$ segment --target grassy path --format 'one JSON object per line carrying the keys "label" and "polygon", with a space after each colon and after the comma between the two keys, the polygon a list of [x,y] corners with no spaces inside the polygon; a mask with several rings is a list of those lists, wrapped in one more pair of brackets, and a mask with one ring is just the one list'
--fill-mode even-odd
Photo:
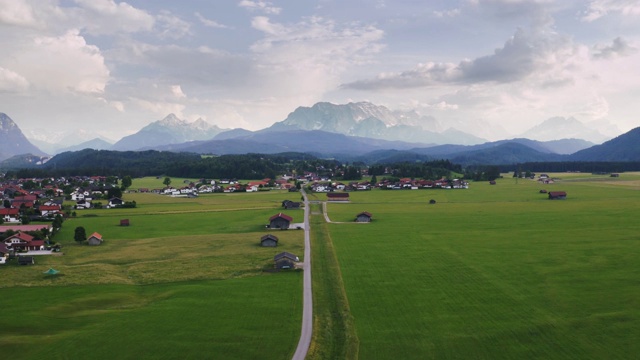
{"label": "grassy path", "polygon": [[320,204],[313,204],[311,223],[311,234],[312,248],[314,261],[312,265],[314,274],[313,280],[314,296],[314,323],[313,336],[307,359],[358,359],[359,342],[356,331],[354,319],[351,315],[339,265],[328,229],[320,210]]}

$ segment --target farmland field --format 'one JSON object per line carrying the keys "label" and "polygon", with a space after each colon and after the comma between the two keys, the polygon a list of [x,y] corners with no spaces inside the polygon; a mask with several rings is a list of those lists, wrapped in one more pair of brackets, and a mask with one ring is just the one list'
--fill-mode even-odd
{"label": "farmland field", "polygon": [[[79,210],[76,217],[66,221],[56,239],[62,243],[64,256],[37,256],[35,266],[21,267],[13,263],[1,267],[0,298],[3,309],[11,309],[0,316],[0,343],[3,355],[13,359],[56,358],[64,359],[211,358],[231,359],[264,358],[282,359],[291,357],[299,337],[302,299],[302,273],[295,271],[275,273],[263,271],[273,268],[273,255],[284,250],[303,256],[303,234],[299,231],[278,231],[279,244],[278,248],[261,248],[258,243],[269,217],[281,210],[281,201],[291,196],[285,192],[272,191],[248,194],[209,194],[195,199],[173,198],[151,194],[125,194],[124,200],[138,202],[138,209]],[[76,226],[84,226],[88,235],[95,231],[103,235],[104,244],[96,247],[75,244],[73,236]],[[48,277],[42,273],[50,267],[60,270],[60,275]],[[287,211],[295,220],[302,220],[303,210]],[[129,218],[131,227],[120,227],[118,221]]]}
{"label": "farmland field", "polygon": [[[495,185],[472,183],[470,189],[353,192],[349,204],[328,204],[328,215],[334,223],[328,225],[339,263],[359,343],[359,359],[409,358],[458,359],[464,358],[503,359],[627,359],[636,358],[640,348],[636,339],[640,337],[640,225],[639,221],[640,175],[624,173],[619,179],[583,174],[549,174],[561,178],[553,184],[542,185],[532,180],[503,178]],[[369,224],[355,224],[352,219],[361,211],[372,212],[374,221]],[[541,190],[568,192],[568,199],[550,201]]]}

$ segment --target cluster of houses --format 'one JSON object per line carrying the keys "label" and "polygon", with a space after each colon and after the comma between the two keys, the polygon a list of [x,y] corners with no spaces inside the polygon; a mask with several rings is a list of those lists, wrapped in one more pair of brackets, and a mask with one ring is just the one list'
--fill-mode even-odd
{"label": "cluster of houses", "polygon": [[13,225],[0,227],[0,235],[5,238],[0,243],[0,264],[5,264],[8,259],[13,256],[18,256],[18,263],[24,265],[29,264],[33,264],[34,260],[30,257],[24,256],[20,256],[20,254],[32,252],[39,252],[39,254],[48,254],[59,251],[60,247],[56,245],[52,246],[45,240],[39,239],[28,233],[39,232],[50,234],[53,227],[49,224],[41,224],[39,225]]}
{"label": "cluster of houses", "polygon": [[185,197],[195,197],[199,194],[210,193],[254,192],[261,191],[259,189],[268,188],[295,190],[295,185],[283,178],[273,181],[269,177],[261,180],[253,181],[246,183],[241,183],[235,179],[210,180],[200,179],[198,184],[185,180],[184,186],[178,187],[169,186],[159,189],[140,188],[134,191],[144,193],[153,193],[165,195]]}
{"label": "cluster of houses", "polygon": [[419,179],[403,178],[396,181],[385,180],[375,183],[370,183],[369,181],[344,183],[338,182],[315,182],[309,185],[310,190],[317,192],[352,191],[364,191],[376,188],[387,190],[407,190],[430,189],[468,189],[469,183],[463,180],[457,179],[450,180],[450,179],[429,180]]}
{"label": "cluster of houses", "polygon": [[26,216],[29,220],[33,220],[41,218],[53,218],[58,214],[62,214],[62,200],[47,200],[39,199],[37,195],[25,193],[16,193],[12,199],[5,196],[0,209],[0,217],[4,223],[13,224],[22,223]]}

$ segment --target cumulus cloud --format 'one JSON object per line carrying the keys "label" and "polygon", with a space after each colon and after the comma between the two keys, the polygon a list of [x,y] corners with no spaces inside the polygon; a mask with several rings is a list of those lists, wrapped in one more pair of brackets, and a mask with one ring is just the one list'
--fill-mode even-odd
{"label": "cumulus cloud", "polygon": [[19,93],[25,90],[29,87],[29,82],[21,75],[11,70],[0,67],[0,92],[6,92]]}
{"label": "cumulus cloud", "polygon": [[35,38],[32,45],[19,52],[14,53],[13,56],[16,60],[12,67],[17,71],[24,74],[29,82],[38,88],[54,91],[69,91],[81,93],[103,93],[109,78],[109,72],[99,48],[93,45],[88,45],[77,29],[69,31],[63,35],[55,37],[43,36]]}
{"label": "cumulus cloud", "polygon": [[413,69],[397,73],[381,73],[375,79],[362,80],[346,84],[346,88],[369,90],[395,88],[410,88],[430,86],[438,84],[467,84],[488,82],[503,83],[509,83],[519,81],[538,73],[543,73],[562,65],[565,58],[572,56],[575,50],[569,40],[560,36],[553,34],[528,33],[520,28],[502,47],[495,50],[493,54],[479,57],[472,60],[463,60],[458,63],[440,63],[430,62],[419,64]]}
{"label": "cumulus cloud", "polygon": [[242,7],[251,11],[261,11],[267,14],[279,14],[282,9],[273,5],[271,2],[259,0],[251,1],[253,0],[241,0],[238,4],[238,6]]}
{"label": "cumulus cloud", "polygon": [[630,45],[627,41],[620,37],[616,37],[613,41],[611,45],[597,45],[594,47],[595,53],[594,51],[593,57],[597,59],[608,59],[610,58],[627,56],[633,54],[637,52],[637,48]]}
{"label": "cumulus cloud", "polygon": [[640,1],[636,0],[592,0],[587,4],[587,8],[584,12],[582,19],[584,21],[591,22],[611,14],[620,14],[626,16],[636,16],[640,15]]}

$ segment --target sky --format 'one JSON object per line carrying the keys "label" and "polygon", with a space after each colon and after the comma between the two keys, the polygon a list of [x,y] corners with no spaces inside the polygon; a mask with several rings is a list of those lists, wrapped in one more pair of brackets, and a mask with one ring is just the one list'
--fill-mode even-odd
{"label": "sky", "polygon": [[0,111],[10,116],[29,137],[45,139],[79,130],[116,140],[172,113],[189,122],[201,118],[222,128],[262,129],[284,119],[298,107],[326,101],[338,104],[367,101],[396,110],[413,110],[464,131],[475,131],[489,139],[512,137],[552,117],[572,117],[612,137],[637,127],[640,100],[640,0],[304,0],[271,1],[253,0],[129,0],[0,0]]}

